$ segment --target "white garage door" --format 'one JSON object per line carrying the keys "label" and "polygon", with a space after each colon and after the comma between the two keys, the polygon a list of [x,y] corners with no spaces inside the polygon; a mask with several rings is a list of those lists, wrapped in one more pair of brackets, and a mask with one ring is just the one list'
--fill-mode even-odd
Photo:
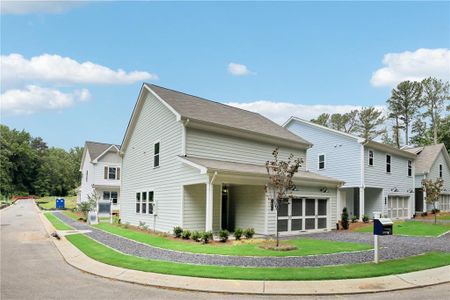
{"label": "white garage door", "polygon": [[279,232],[297,232],[309,230],[326,229],[327,227],[328,216],[327,211],[328,199],[301,198],[294,198],[282,203],[279,209],[278,220],[277,224]]}
{"label": "white garage door", "polygon": [[439,209],[442,211],[450,211],[450,195],[442,195],[440,196],[439,205]]}
{"label": "white garage door", "polygon": [[391,218],[408,218],[409,197],[401,196],[389,196],[388,199],[388,217]]}

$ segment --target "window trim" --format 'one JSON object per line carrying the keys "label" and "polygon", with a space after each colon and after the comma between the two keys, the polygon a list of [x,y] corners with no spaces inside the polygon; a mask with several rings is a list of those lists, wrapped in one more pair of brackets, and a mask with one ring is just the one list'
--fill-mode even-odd
{"label": "window trim", "polygon": [[[325,170],[326,168],[326,154],[324,153],[319,153],[317,157],[317,170]],[[323,156],[323,168],[320,168],[320,162],[321,164],[320,157]]]}
{"label": "window trim", "polygon": [[[107,198],[106,200],[109,200],[111,203],[111,204],[116,205],[118,204],[119,193],[117,191],[113,191],[105,190],[107,191],[103,191],[102,198],[102,200],[105,200],[105,199],[104,195],[106,194],[104,193],[108,193],[109,195],[108,199]],[[112,193],[116,193],[118,195],[114,198],[112,198]],[[113,199],[116,199],[116,203],[114,203]]]}
{"label": "window trim", "polygon": [[[368,158],[367,162],[368,166],[373,167],[374,165],[374,161],[375,153],[373,149],[368,149]],[[372,164],[370,164],[370,152],[372,152]]]}
{"label": "window trim", "polygon": [[[156,208],[155,193],[154,189],[146,189],[144,190],[139,190],[135,192],[135,195],[139,194],[140,200],[139,202],[140,206],[139,212],[136,211],[136,206],[135,209],[135,214],[146,215],[156,215],[155,212]],[[151,204],[152,206],[152,213],[149,213],[149,208]],[[144,193],[147,194],[145,203],[143,197]],[[135,204],[138,204],[137,199],[137,197],[135,197]],[[142,208],[145,204],[145,211],[144,213]],[[152,193],[152,198],[150,198],[150,193]],[[152,199],[152,201],[149,200]]]}
{"label": "window trim", "polygon": [[[387,174],[391,174],[392,172],[392,156],[390,154],[386,154],[385,159],[385,171]],[[388,160],[388,156],[389,158],[389,163]],[[388,165],[389,167],[389,172],[388,169]]]}
{"label": "window trim", "polygon": [[[120,180],[121,167],[116,165],[104,165],[104,180],[112,180],[110,181]],[[115,172],[115,178],[110,178],[110,169],[116,169]],[[106,179],[105,177],[106,174]]]}
{"label": "window trim", "polygon": [[408,177],[412,177],[412,160],[407,160],[407,173]]}
{"label": "window trim", "polygon": [[[158,140],[153,143],[153,168],[159,168],[161,164],[161,144],[160,140]],[[159,153],[155,154],[155,147],[158,143],[158,152]],[[158,165],[155,165],[155,161],[156,155],[158,158]]]}

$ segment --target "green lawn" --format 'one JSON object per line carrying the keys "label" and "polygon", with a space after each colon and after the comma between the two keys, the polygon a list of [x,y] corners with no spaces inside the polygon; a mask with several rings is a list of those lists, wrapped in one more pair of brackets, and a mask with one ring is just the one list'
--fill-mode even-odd
{"label": "green lawn", "polygon": [[450,253],[444,253],[434,252],[408,258],[390,261],[382,262],[378,264],[368,263],[341,266],[290,268],[229,267],[186,264],[167,262],[156,260],[150,260],[123,254],[101,244],[82,234],[76,234],[65,237],[88,256],[94,259],[107,264],[120,267],[148,272],[187,276],[229,279],[260,280],[314,280],[337,279],[359,278],[380,276],[410,272],[437,267],[448,265],[450,264]]}
{"label": "green lawn", "polygon": [[[46,209],[55,209],[56,207],[56,198],[59,196],[49,196],[45,197],[42,197],[36,200],[36,201],[41,208]],[[71,209],[76,208],[77,204],[77,196],[67,196],[65,197],[60,197],[65,199],[65,208],[67,209]]]}
{"label": "green lawn", "polygon": [[440,216],[437,216],[437,219],[440,220],[450,220],[450,215],[444,215]]}
{"label": "green lawn", "polygon": [[[395,235],[425,236],[437,236],[446,232],[450,230],[450,224],[438,224],[428,223],[417,221],[400,221],[398,222],[394,222],[393,233]],[[360,232],[368,232],[373,233],[373,225],[371,226],[364,227],[354,230]]]}
{"label": "green lawn", "polygon": [[301,256],[317,254],[326,254],[340,252],[368,250],[372,248],[371,245],[366,244],[342,242],[320,240],[305,238],[299,238],[282,242],[295,245],[298,249],[290,251],[276,251],[263,249],[258,246],[263,240],[248,240],[236,241],[224,244],[219,243],[209,244],[204,244],[180,240],[164,237],[149,233],[122,228],[112,224],[106,223],[101,223],[95,226],[95,227],[111,233],[137,241],[146,244],[162,248],[181,251],[197,253],[214,254],[242,256]]}
{"label": "green lawn", "polygon": [[73,229],[73,228],[63,222],[58,218],[51,213],[49,212],[45,213],[44,214],[44,215],[52,224],[57,230],[69,230]]}

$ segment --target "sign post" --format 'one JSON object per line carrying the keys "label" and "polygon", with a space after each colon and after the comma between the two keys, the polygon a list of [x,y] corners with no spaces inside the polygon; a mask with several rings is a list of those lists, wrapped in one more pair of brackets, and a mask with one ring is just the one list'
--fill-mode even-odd
{"label": "sign post", "polygon": [[378,235],[374,235],[374,262],[377,264],[379,261],[379,256],[378,251],[379,249],[378,244],[378,240],[379,236]]}

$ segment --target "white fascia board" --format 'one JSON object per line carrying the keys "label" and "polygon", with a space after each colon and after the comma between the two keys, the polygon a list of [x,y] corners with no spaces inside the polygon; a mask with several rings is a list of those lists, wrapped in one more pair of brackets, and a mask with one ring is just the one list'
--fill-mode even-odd
{"label": "white fascia board", "polygon": [[175,114],[177,122],[181,120],[181,115],[171,106],[165,101],[155,92],[146,84],[144,84],[145,88],[156,98],[168,108],[171,112]]}
{"label": "white fascia board", "polygon": [[181,162],[186,164],[199,170],[200,172],[200,174],[207,174],[208,170],[207,168],[203,166],[192,162],[188,160],[181,157],[177,157],[177,160],[181,161]]}
{"label": "white fascia board", "polygon": [[115,148],[118,153],[120,151],[118,147],[116,145],[112,145],[109,147],[102,153],[96,158],[91,162],[94,163],[98,163],[98,159],[102,157],[113,148]]}

